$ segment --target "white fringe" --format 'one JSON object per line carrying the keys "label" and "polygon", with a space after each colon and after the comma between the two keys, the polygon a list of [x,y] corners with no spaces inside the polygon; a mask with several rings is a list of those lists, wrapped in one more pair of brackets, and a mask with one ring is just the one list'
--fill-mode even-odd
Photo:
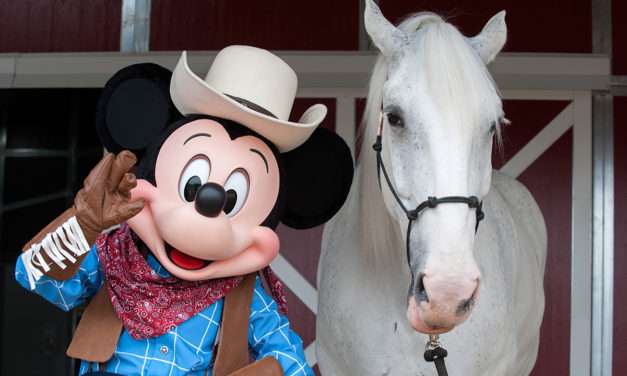
{"label": "white fringe", "polygon": [[68,261],[73,264],[77,261],[75,257],[81,256],[90,250],[90,246],[87,242],[75,216],[71,218],[54,231],[47,234],[41,242],[33,244],[30,248],[21,255],[28,279],[31,290],[35,289],[35,282],[39,280],[45,272],[50,271],[50,266],[45,262],[41,252],[43,250],[51,261],[62,269],[66,268],[64,261]]}

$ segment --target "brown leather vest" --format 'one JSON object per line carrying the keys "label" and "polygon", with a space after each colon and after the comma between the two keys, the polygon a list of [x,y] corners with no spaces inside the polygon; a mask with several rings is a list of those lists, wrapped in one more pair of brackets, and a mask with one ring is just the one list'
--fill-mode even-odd
{"label": "brown leather vest", "polygon": [[[224,305],[218,343],[213,372],[213,376],[246,376],[250,375],[269,376],[283,376],[282,368],[274,357],[267,357],[249,365],[248,336],[248,323],[256,276],[255,274],[248,274],[238,286],[226,295]],[[71,343],[67,350],[67,355],[71,357],[97,363],[103,363],[109,360],[115,351],[123,326],[121,321],[115,314],[108,295],[107,289],[103,286],[88,305],[76,330]]]}

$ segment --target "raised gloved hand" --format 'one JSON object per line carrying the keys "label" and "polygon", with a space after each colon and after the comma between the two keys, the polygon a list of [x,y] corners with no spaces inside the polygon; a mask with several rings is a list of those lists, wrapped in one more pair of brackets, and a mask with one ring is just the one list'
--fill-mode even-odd
{"label": "raised gloved hand", "polygon": [[93,243],[99,234],[104,230],[127,220],[139,213],[142,209],[144,204],[142,200],[130,202],[130,192],[137,184],[135,175],[129,172],[138,159],[129,151],[123,151],[116,155],[107,154],[92,170],[84,182],[83,188],[77,194],[74,201],[75,216],[89,244]]}
{"label": "raised gloved hand", "polygon": [[73,276],[92,245],[103,230],[126,221],[141,211],[144,204],[142,200],[131,202],[130,191],[137,185],[135,175],[129,172],[136,162],[136,157],[129,151],[123,151],[116,155],[107,154],[92,170],[84,182],[84,186],[76,195],[73,207],[67,210],[43,229],[23,247],[23,252],[30,252],[25,260],[28,273],[36,278],[42,273],[58,280],[66,280]]}

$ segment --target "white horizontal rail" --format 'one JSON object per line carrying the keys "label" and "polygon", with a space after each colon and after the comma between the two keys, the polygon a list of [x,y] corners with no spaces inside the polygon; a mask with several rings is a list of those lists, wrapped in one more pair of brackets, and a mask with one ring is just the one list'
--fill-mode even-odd
{"label": "white horizontal rail", "polygon": [[[64,87],[102,87],[110,76],[119,69],[130,64],[142,62],[154,62],[173,69],[181,52],[154,52],[131,54],[113,52],[0,54],[0,88]],[[584,54],[540,54],[506,53],[498,57],[490,68],[499,86],[504,89],[583,90],[609,90],[611,81],[610,60],[606,55]],[[296,71],[299,77],[301,90],[329,89],[334,90],[364,90],[377,55],[372,52],[344,52],[322,51],[303,52],[295,51],[278,51],[277,54],[287,61]],[[216,52],[194,51],[190,53],[189,63],[199,76],[204,76]]]}

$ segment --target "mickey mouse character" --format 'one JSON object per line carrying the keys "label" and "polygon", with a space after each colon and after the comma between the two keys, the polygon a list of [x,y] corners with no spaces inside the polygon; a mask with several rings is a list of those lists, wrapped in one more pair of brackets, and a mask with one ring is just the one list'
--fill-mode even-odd
{"label": "mickey mouse character", "polygon": [[[204,81],[191,71],[184,51],[173,73],[155,64],[137,64],[120,70],[106,84],[97,109],[97,129],[101,140],[109,152],[88,176],[70,208],[27,243],[16,267],[16,280],[66,311],[89,302],[67,353],[82,360],[79,374],[162,375],[313,375],[304,358],[301,339],[291,330],[285,314],[285,300],[280,284],[268,267],[279,251],[279,240],[274,230],[279,222],[300,229],[315,227],[331,218],[341,207],[349,191],[353,171],[351,155],[345,143],[333,133],[317,127],[326,115],[326,107],[319,104],[308,109],[298,123],[287,121],[297,89],[297,75],[284,61],[267,51],[248,46],[230,46],[218,53]],[[264,275],[274,300],[265,292],[258,274]],[[251,356],[257,361],[248,365]]]}

